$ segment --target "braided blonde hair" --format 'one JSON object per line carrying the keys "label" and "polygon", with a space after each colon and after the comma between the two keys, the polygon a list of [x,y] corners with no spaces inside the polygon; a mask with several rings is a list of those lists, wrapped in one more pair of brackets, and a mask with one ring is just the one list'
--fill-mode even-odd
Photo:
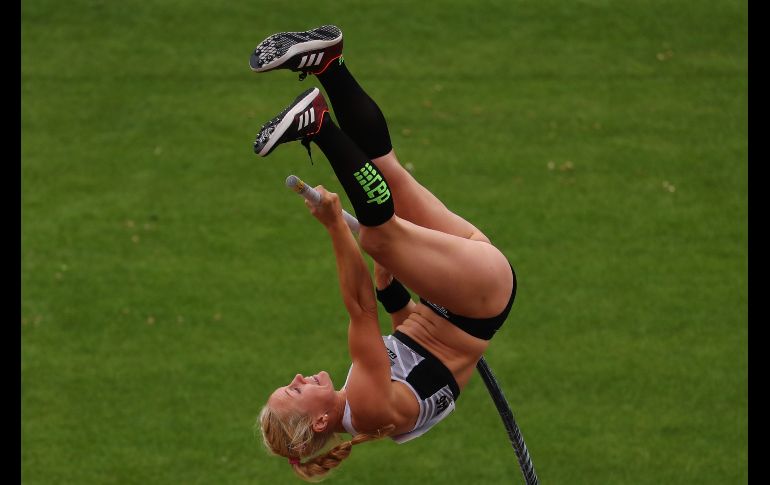
{"label": "braided blonde hair", "polygon": [[[314,432],[312,428],[312,419],[308,416],[290,412],[282,416],[266,404],[260,412],[257,424],[260,429],[265,447],[273,454],[288,458],[295,474],[304,480],[311,482],[318,482],[327,477],[330,470],[336,467],[349,456],[353,445],[359,444],[388,436],[396,428],[392,424],[381,429],[375,434],[358,434],[348,441],[341,442],[338,434],[333,431],[327,431],[319,433]],[[332,440],[339,443],[324,453],[314,456],[326,447]],[[300,461],[307,457],[312,457],[304,461]]]}

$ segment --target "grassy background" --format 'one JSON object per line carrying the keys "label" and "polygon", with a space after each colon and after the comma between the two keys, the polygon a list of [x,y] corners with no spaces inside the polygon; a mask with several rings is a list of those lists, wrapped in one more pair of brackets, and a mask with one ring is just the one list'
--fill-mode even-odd
{"label": "grassy background", "polygon": [[[508,255],[519,275],[519,294],[509,319],[486,354],[514,410],[543,484],[748,483],[747,358],[747,5],[745,1],[588,0],[578,1],[408,1],[262,2],[33,0],[22,2],[22,273],[22,481],[28,484],[295,483],[287,463],[266,455],[251,431],[255,416],[269,393],[296,373],[327,369],[339,384],[347,373],[346,319],[336,286],[333,257],[323,231],[282,183],[289,172],[341,191],[320,150],[311,166],[301,145],[286,146],[262,160],[250,148],[259,126],[317,80],[282,71],[258,76],[248,70],[247,57],[258,41],[272,33],[336,22],[345,32],[347,65],[384,110],[401,160],[451,208],[474,222]],[[334,476],[333,483],[520,483],[515,457],[481,379],[471,381],[454,416],[420,439],[401,446],[386,442],[359,447]]]}

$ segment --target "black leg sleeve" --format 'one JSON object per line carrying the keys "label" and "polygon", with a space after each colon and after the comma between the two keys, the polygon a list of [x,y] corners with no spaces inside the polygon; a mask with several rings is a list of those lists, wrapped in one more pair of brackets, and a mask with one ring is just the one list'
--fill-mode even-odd
{"label": "black leg sleeve", "polygon": [[394,205],[387,182],[377,167],[346,133],[340,130],[326,113],[319,132],[311,138],[316,143],[329,161],[336,175],[347,195],[361,224],[367,226],[377,226],[389,220],[394,215]]}
{"label": "black leg sleeve", "polygon": [[331,63],[325,71],[317,76],[327,94],[340,128],[360,147],[369,159],[379,158],[391,151],[392,147],[386,120],[378,105],[368,95],[358,83],[349,71],[344,63],[336,61]]}

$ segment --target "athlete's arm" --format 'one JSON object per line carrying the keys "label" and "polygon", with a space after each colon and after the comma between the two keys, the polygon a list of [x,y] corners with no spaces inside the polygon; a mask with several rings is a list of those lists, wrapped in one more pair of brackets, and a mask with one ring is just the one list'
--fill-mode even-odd
{"label": "athlete's arm", "polygon": [[[416,303],[410,299],[404,307],[394,312],[390,313],[393,331],[394,333],[397,329],[410,314],[414,312],[414,308],[416,307]],[[393,274],[375,261],[374,266],[375,283],[378,290],[382,290],[388,287],[391,283],[393,279]]]}
{"label": "athlete's arm", "polygon": [[343,219],[339,197],[319,186],[317,190],[321,195],[321,203],[315,206],[306,202],[311,212],[326,228],[333,245],[340,288],[344,304],[350,317],[350,323],[348,331],[348,341],[351,358],[356,365],[378,382],[390,383],[389,361],[383,344],[378,321],[377,304],[370,274],[357,243]]}
{"label": "athlete's arm", "polygon": [[392,324],[393,332],[395,332],[400,325],[409,317],[409,315],[415,312],[415,308],[417,305],[414,301],[410,300],[406,306],[400,310],[390,314]]}

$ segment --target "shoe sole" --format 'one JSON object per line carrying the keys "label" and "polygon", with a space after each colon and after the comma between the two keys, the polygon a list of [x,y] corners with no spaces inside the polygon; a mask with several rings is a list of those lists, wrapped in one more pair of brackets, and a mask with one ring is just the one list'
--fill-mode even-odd
{"label": "shoe sole", "polygon": [[[256,53],[260,46],[278,37],[288,35],[307,35],[320,30],[318,28],[303,32],[285,32],[272,35],[260,43],[250,57],[249,64],[252,71],[257,72],[265,72],[277,68],[282,64],[294,56],[305,52],[324,49],[335,45],[341,41],[343,36],[341,31],[338,27],[333,27],[337,34],[336,36],[330,39],[321,39],[299,42],[292,45],[278,57],[267,63],[262,65],[259,64],[259,59]],[[320,31],[321,36],[326,32]]]}
{"label": "shoe sole", "polygon": [[320,91],[318,88],[311,88],[300,96],[289,108],[283,116],[281,120],[276,127],[265,145],[257,154],[264,157],[270,153],[277,142],[284,135],[286,131],[293,123],[294,117],[306,109],[313,101]]}

